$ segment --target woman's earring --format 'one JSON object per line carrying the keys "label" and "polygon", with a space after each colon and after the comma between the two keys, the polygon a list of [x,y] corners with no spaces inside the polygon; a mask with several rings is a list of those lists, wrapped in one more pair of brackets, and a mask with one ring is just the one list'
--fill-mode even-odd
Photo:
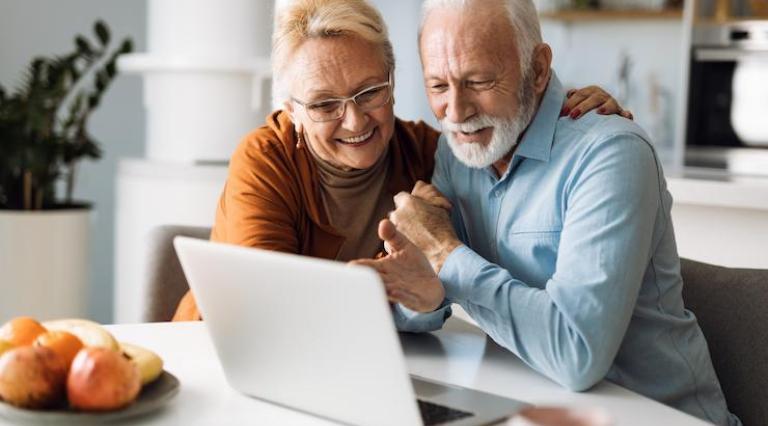
{"label": "woman's earring", "polygon": [[302,132],[298,131],[296,133],[296,138],[297,140],[296,145],[296,149],[300,149],[301,148],[303,143]]}

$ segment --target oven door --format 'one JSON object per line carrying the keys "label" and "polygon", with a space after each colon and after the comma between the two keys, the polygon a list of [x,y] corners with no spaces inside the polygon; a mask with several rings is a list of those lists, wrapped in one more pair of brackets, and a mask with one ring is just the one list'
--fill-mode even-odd
{"label": "oven door", "polygon": [[735,174],[768,175],[768,78],[762,77],[768,74],[768,52],[764,53],[731,48],[694,48],[690,72],[686,137],[685,166],[690,167],[700,167],[724,170]]}

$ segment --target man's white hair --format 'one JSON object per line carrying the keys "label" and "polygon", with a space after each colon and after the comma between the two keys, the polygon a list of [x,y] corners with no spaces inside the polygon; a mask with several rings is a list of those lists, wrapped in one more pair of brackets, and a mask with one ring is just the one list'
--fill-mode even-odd
{"label": "man's white hair", "polygon": [[424,24],[430,12],[436,9],[449,8],[467,9],[469,7],[488,7],[490,2],[494,1],[503,6],[507,12],[508,17],[515,34],[522,74],[524,75],[530,67],[534,48],[542,42],[541,31],[537,11],[531,0],[425,0],[422,6],[422,16],[419,34],[420,40]]}

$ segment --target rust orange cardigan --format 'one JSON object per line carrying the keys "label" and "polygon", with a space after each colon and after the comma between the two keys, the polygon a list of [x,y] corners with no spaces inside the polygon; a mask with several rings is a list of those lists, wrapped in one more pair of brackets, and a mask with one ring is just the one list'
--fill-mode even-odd
{"label": "rust orange cardigan", "polygon": [[[212,241],[293,253],[334,260],[344,240],[331,226],[321,201],[316,167],[306,146],[297,147],[294,126],[286,112],[276,111],[269,116],[265,125],[249,133],[238,146],[230,161],[228,178],[218,204],[215,222],[211,235]],[[417,180],[429,181],[434,167],[434,157],[439,133],[421,121],[417,123],[396,119],[394,136],[391,143],[388,190],[392,196],[401,191],[410,191]],[[173,321],[200,320],[200,315],[192,294],[188,291],[182,299],[174,316]]]}

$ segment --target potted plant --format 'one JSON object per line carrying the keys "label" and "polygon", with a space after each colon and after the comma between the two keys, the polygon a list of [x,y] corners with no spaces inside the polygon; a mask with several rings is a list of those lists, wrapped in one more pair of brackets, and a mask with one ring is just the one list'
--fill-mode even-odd
{"label": "potted plant", "polygon": [[[97,159],[102,155],[99,145],[88,132],[88,120],[117,73],[116,63],[119,56],[132,50],[132,41],[127,38],[113,46],[108,27],[103,21],[94,23],[92,40],[79,34],[75,37],[73,50],[68,54],[34,58],[24,72],[20,85],[11,93],[0,85],[0,317],[0,321],[17,313],[44,317],[84,315],[88,264],[89,216],[90,204],[73,200],[73,192],[78,164],[85,158]],[[56,193],[63,186],[63,194]]]}

